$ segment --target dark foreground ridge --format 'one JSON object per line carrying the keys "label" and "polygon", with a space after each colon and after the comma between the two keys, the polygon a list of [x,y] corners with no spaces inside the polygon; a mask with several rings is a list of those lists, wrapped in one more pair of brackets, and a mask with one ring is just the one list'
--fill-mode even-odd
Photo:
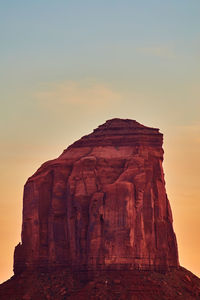
{"label": "dark foreground ridge", "polygon": [[14,256],[14,276],[0,286],[0,299],[26,300],[61,299],[176,299],[200,299],[200,280],[190,272],[179,266],[177,244],[173,228],[172,214],[165,188],[164,174],[162,166],[163,156],[163,136],[158,129],[146,127],[133,120],[113,119],[108,121],[64,150],[61,156],[42,165],[33,176],[29,178],[24,187],[22,236],[22,242],[16,246]]}
{"label": "dark foreground ridge", "polygon": [[115,300],[119,299],[124,300],[187,300],[200,299],[200,279],[186,269],[181,267],[167,272],[143,271],[132,270],[122,271],[106,271],[90,273],[86,272],[68,272],[64,270],[45,273],[40,272],[26,273],[22,273],[21,275],[15,276],[1,285],[0,294],[0,300],[7,300],[11,299],[16,300],[62,300],[66,299],[77,300]]}

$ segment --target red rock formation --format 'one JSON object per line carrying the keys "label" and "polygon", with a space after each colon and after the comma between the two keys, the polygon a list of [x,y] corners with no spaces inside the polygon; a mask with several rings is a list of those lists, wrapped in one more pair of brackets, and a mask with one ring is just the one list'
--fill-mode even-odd
{"label": "red rock formation", "polygon": [[163,151],[162,147],[163,137],[159,130],[146,127],[132,120],[111,119],[102,125],[67,148],[60,157],[42,165],[36,173],[28,179],[24,189],[23,212],[22,243],[15,248],[14,271],[16,275],[26,270],[50,270],[60,266],[72,270],[92,270],[125,269],[166,270],[170,268],[179,266],[176,239],[172,225],[172,215],[166,192],[162,165],[163,157]]}
{"label": "red rock formation", "polygon": [[127,270],[94,272],[90,278],[87,278],[88,272],[75,273],[74,271],[70,273],[63,269],[44,273],[40,272],[24,272],[16,277],[16,275],[6,282],[0,285],[0,300],[7,300],[81,300],[142,300],[200,300],[200,279],[190,272],[183,268],[179,267],[167,272],[161,272],[137,270]]}

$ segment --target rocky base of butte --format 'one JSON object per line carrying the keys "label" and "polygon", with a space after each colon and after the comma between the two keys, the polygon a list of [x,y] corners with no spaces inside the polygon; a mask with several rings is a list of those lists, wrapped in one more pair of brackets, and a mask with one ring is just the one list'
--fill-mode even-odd
{"label": "rocky base of butte", "polygon": [[165,187],[164,175],[162,166],[163,156],[163,136],[158,129],[146,127],[133,120],[112,119],[99,127],[70,146],[56,159],[43,164],[32,177],[28,179],[24,189],[23,209],[22,242],[16,246],[14,254],[14,276],[0,286],[0,299],[26,300],[63,299],[174,299],[200,299],[200,279],[179,265],[176,237],[173,228],[173,223],[171,210]]}
{"label": "rocky base of butte", "polygon": [[0,290],[0,300],[63,300],[67,299],[76,300],[116,300],[118,299],[125,300],[189,300],[200,299],[200,279],[184,268],[181,267],[167,272],[149,271],[136,270],[118,271],[106,271],[90,273],[80,272],[68,272],[65,270],[60,270],[56,272],[44,272],[23,273],[13,277],[9,280],[1,285]]}

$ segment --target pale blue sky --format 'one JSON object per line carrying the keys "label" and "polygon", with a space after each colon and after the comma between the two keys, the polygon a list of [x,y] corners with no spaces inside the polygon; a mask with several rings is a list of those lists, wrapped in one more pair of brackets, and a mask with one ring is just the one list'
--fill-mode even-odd
{"label": "pale blue sky", "polygon": [[[4,116],[7,120],[12,117],[11,109],[22,118],[28,114],[38,117],[38,113],[34,103],[34,96],[45,84],[68,81],[81,81],[87,79],[91,79],[106,85],[111,89],[122,95],[127,110],[123,108],[121,112],[124,115],[131,114],[130,108],[138,107],[138,100],[133,98],[135,94],[142,93],[147,102],[143,109],[151,108],[150,97],[154,98],[153,105],[157,105],[158,113],[163,114],[163,108],[170,110],[175,109],[173,122],[188,122],[197,118],[196,109],[191,108],[193,101],[195,108],[197,100],[191,96],[192,91],[197,88],[200,75],[199,67],[200,33],[200,1],[194,1],[100,1],[94,1],[7,1],[0,4],[0,26],[1,46],[0,51],[2,96]],[[184,116],[184,112],[189,110],[190,116]],[[177,105],[171,104],[176,101]]]}

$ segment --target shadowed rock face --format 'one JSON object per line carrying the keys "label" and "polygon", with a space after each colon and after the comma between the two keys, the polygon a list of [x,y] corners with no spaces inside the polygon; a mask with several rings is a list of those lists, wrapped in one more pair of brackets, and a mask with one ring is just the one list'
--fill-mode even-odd
{"label": "shadowed rock face", "polygon": [[163,157],[163,151],[162,147],[163,137],[159,130],[146,127],[132,120],[112,119],[102,125],[67,148],[60,157],[42,165],[34,175],[28,179],[24,189],[22,239],[22,243],[15,248],[14,263],[14,273],[18,274],[26,270],[50,270],[60,266],[73,270],[105,270],[126,269],[165,270],[179,266],[176,238],[172,226],[172,214],[166,192],[162,165]]}

